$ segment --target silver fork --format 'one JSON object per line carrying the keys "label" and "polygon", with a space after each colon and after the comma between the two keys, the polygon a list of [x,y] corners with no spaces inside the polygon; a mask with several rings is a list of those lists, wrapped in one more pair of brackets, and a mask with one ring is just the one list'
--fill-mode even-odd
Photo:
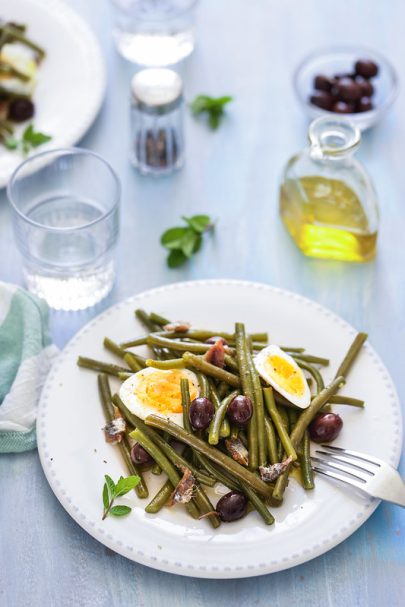
{"label": "silver fork", "polygon": [[321,445],[323,450],[316,450],[315,453],[322,457],[311,456],[311,461],[317,465],[312,466],[314,471],[352,486],[373,497],[385,500],[396,504],[405,507],[405,484],[397,470],[388,464],[372,456],[339,447],[327,445]]}

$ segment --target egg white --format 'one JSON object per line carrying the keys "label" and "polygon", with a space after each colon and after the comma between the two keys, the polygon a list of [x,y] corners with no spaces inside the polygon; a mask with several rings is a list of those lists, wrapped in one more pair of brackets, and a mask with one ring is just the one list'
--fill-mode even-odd
{"label": "egg white", "polygon": [[2,88],[17,95],[32,95],[35,88],[38,68],[34,59],[34,55],[32,50],[19,43],[10,43],[4,45],[1,50],[0,56],[1,60],[13,66],[25,75],[29,77],[29,80],[23,81],[18,78],[9,76],[4,74],[0,74],[0,83]]}
{"label": "egg white", "polygon": [[[155,415],[167,420],[172,421],[183,428],[183,417],[182,413],[169,412],[164,414],[158,410],[144,403],[140,397],[139,391],[140,383],[149,376],[156,374],[162,377],[171,373],[170,371],[157,369],[149,367],[134,374],[124,382],[121,386],[119,394],[121,399],[129,410],[144,421],[148,415]],[[180,373],[182,378],[188,379],[196,389],[198,396],[199,390],[199,386],[197,376],[192,371],[185,369],[179,369],[177,373]]]}
{"label": "egg white", "polygon": [[[283,396],[290,402],[296,406],[303,409],[308,407],[311,401],[311,393],[307,381],[303,372],[291,356],[279,348],[279,346],[273,344],[260,351],[256,356],[254,362],[256,368],[261,377],[279,393]],[[301,396],[293,394],[281,386],[267,371],[265,367],[266,360],[272,356],[277,356],[285,360],[296,372],[302,378],[304,390]]]}

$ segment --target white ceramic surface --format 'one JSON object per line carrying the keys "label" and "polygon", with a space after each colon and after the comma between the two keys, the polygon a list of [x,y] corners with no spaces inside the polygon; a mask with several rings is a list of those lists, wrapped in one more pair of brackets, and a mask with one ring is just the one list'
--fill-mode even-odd
{"label": "white ceramic surface", "polygon": [[[34,128],[52,136],[52,140],[36,150],[41,151],[50,148],[60,148],[74,145],[82,137],[97,115],[103,99],[105,87],[105,71],[103,59],[96,38],[85,22],[66,3],[59,0],[1,0],[1,18],[27,24],[27,35],[45,49],[47,54],[38,71],[38,82],[34,97],[36,112],[33,120]],[[19,165],[23,158],[21,154],[9,151],[0,145],[0,188],[5,186],[14,169]],[[16,135],[26,127],[16,127]]]}
{"label": "white ceramic surface", "polygon": [[[105,443],[102,431],[103,417],[98,398],[95,373],[77,368],[75,361],[79,354],[106,360],[114,360],[103,348],[102,340],[106,334],[117,342],[143,333],[142,329],[134,319],[133,310],[137,307],[153,310],[173,319],[189,319],[195,326],[231,331],[235,320],[245,321],[249,331],[268,330],[272,341],[276,343],[305,346],[311,353],[329,357],[333,363],[323,373],[326,382],[331,380],[356,331],[338,316],[314,302],[293,293],[256,283],[228,280],[210,280],[174,284],[142,293],[111,308],[90,322],[66,347],[49,375],[41,399],[37,424],[39,453],[45,473],[54,493],[71,516],[87,531],[106,546],[135,561],[161,570],[184,575],[212,578],[248,577],[285,569],[314,558],[332,548],[351,534],[371,515],[379,502],[367,499],[318,476],[315,491],[305,492],[293,479],[287,489],[283,507],[271,509],[277,522],[270,527],[264,525],[256,512],[236,523],[224,524],[215,533],[206,521],[193,521],[179,509],[164,509],[158,516],[144,514],[145,500],[138,500],[134,494],[121,500],[133,506],[133,512],[124,519],[109,518],[101,522],[103,474],[108,473],[115,479],[126,472],[117,450]],[[386,369],[372,348],[365,345],[342,393],[366,399],[365,410],[334,406],[344,419],[344,429],[335,444],[372,454],[396,466],[399,460],[402,441],[402,424],[399,404],[395,389]],[[151,497],[162,482],[163,478],[155,477],[150,484]]]}

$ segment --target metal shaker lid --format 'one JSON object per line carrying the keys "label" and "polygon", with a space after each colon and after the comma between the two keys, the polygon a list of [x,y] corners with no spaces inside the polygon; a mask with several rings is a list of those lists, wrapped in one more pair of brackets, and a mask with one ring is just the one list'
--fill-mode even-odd
{"label": "metal shaker lid", "polygon": [[148,68],[137,72],[132,79],[131,84],[132,99],[135,105],[142,111],[152,114],[164,114],[173,110],[180,105],[182,98],[183,85],[182,80],[178,73],[172,70],[164,68]]}

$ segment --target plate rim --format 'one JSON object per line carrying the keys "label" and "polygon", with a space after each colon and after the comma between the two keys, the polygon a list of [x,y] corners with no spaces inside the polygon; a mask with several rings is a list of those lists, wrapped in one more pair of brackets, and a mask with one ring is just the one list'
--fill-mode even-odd
{"label": "plate rim", "polygon": [[[373,513],[382,501],[377,499],[365,500],[355,517],[341,530],[322,542],[293,555],[288,559],[261,563],[256,566],[249,565],[233,567],[225,566],[200,567],[183,564],[178,560],[173,561],[157,556],[134,550],[133,546],[126,545],[101,529],[96,529],[94,523],[85,516],[66,495],[47,455],[45,427],[47,393],[50,389],[54,375],[63,360],[81,336],[112,313],[134,301],[157,295],[163,292],[198,286],[233,286],[252,289],[257,289],[280,294],[292,298],[306,306],[310,306],[339,323],[354,334],[356,331],[352,325],[330,309],[307,297],[286,289],[258,282],[234,279],[203,279],[171,283],[142,291],[110,306],[87,323],[68,341],[50,370],[43,389],[38,407],[37,428],[38,451],[41,464],[46,478],[54,494],[63,507],[74,520],[95,539],[117,553],[138,563],[165,572],[191,577],[214,579],[232,579],[253,577],[284,570],[306,562],[323,554],[335,547],[355,532]],[[397,434],[390,460],[394,467],[398,466],[402,450],[403,422],[399,397],[394,383],[384,363],[371,345],[368,342],[365,346],[376,363],[392,395],[391,404],[395,409],[395,415],[397,419]]]}
{"label": "plate rim", "polygon": [[[79,35],[86,38],[87,50],[87,58],[91,63],[90,69],[92,76],[92,92],[91,101],[85,111],[80,113],[80,118],[74,128],[70,128],[57,140],[56,147],[51,141],[46,149],[71,147],[81,140],[96,118],[101,108],[105,95],[107,80],[106,66],[99,42],[94,32],[85,19],[65,2],[61,0],[22,0],[28,3],[33,10],[47,10],[49,14],[54,15],[60,20],[60,16],[70,24],[75,32],[80,31]],[[6,187],[11,176],[18,165],[16,165],[9,171],[0,167],[0,190]],[[25,158],[19,158],[19,165]]]}

